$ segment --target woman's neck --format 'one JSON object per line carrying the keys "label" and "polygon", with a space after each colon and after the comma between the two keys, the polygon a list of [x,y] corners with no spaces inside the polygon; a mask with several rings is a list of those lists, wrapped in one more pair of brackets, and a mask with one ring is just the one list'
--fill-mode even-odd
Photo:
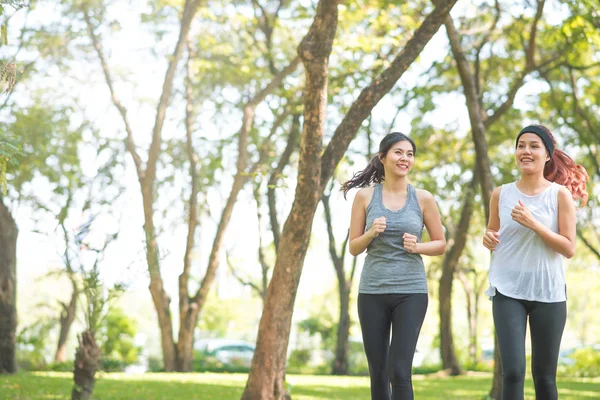
{"label": "woman's neck", "polygon": [[390,179],[385,179],[382,184],[385,191],[389,193],[405,193],[407,190],[409,184],[408,179],[404,178],[395,178]]}
{"label": "woman's neck", "polygon": [[517,182],[518,186],[522,191],[531,192],[535,193],[547,187],[551,182],[546,179],[542,174],[532,174],[530,175],[522,175]]}

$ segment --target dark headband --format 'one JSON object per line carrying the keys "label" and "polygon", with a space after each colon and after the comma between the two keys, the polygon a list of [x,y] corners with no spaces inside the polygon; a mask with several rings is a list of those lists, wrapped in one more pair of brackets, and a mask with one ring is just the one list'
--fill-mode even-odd
{"label": "dark headband", "polygon": [[516,147],[518,144],[519,138],[526,133],[532,133],[537,135],[542,141],[550,157],[552,157],[554,150],[554,146],[552,140],[548,134],[544,129],[539,126],[534,125],[530,125],[522,129],[519,133],[516,139]]}

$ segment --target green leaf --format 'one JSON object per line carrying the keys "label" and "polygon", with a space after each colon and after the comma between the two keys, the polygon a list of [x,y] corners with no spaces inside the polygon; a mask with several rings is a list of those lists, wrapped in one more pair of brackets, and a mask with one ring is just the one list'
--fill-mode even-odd
{"label": "green leaf", "polygon": [[5,22],[1,27],[0,30],[0,41],[3,45],[7,45],[8,44],[7,25]]}

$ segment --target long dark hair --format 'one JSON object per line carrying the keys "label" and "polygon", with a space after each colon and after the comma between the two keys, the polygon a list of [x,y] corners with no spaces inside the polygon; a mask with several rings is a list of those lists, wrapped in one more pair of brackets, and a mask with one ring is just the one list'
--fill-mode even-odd
{"label": "long dark hair", "polygon": [[546,163],[543,174],[546,179],[564,186],[570,191],[574,200],[581,200],[581,205],[587,204],[588,198],[588,194],[586,188],[586,183],[589,179],[589,175],[584,167],[575,163],[573,159],[563,151],[557,148],[556,141],[550,130],[543,125],[533,125],[542,129],[551,139],[554,149],[549,161]]}
{"label": "long dark hair", "polygon": [[346,197],[347,192],[351,189],[356,187],[360,188],[367,187],[374,183],[378,184],[384,181],[385,177],[384,167],[380,159],[385,157],[393,145],[401,141],[408,141],[411,145],[413,149],[413,154],[416,155],[416,146],[413,140],[403,133],[397,132],[393,132],[386,135],[380,142],[378,154],[370,160],[366,168],[361,171],[354,174],[352,178],[343,184],[341,189]]}

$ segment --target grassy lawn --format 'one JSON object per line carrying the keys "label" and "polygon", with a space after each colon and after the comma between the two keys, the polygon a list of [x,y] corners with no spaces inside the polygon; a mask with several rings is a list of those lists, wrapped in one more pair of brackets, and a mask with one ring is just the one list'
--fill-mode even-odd
{"label": "grassy lawn", "polygon": [[[142,375],[102,374],[97,382],[93,399],[104,400],[239,400],[245,384],[246,374],[206,374],[146,374]],[[0,400],[32,400],[69,399],[72,386],[72,375],[68,373],[21,373],[16,376],[0,376]],[[370,399],[368,377],[342,377],[289,375],[288,380],[291,386],[293,400],[366,399]],[[419,400],[441,399],[454,400],[482,400],[489,389],[492,375],[483,375],[453,378],[428,377],[418,376],[414,377],[415,398]],[[591,399],[600,399],[600,379],[590,380],[578,380],[560,379],[559,384],[560,400]],[[526,383],[526,399],[534,399],[532,381]]]}

